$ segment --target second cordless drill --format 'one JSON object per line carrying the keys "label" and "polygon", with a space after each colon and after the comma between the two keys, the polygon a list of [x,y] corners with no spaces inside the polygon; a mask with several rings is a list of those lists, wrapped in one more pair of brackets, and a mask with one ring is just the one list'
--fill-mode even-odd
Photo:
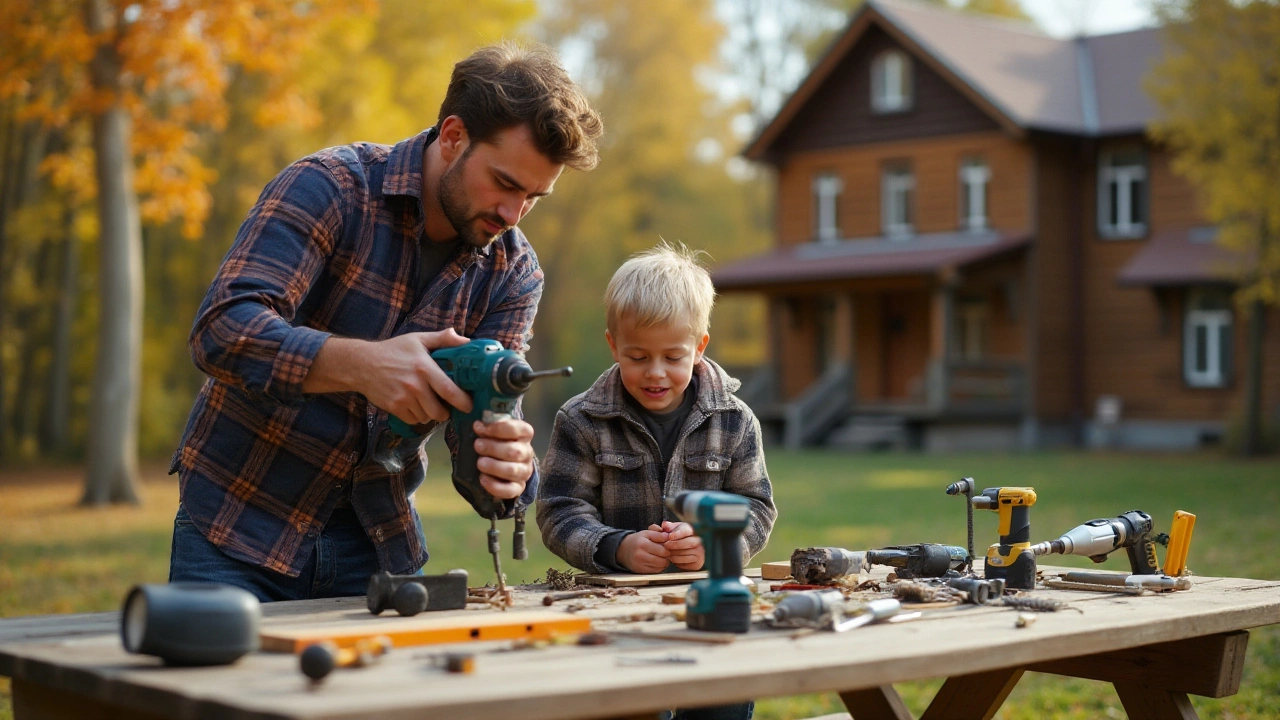
{"label": "second cordless drill", "polygon": [[749,631],[753,595],[744,576],[741,537],[750,522],[750,502],[746,497],[719,491],[685,491],[665,499],[665,503],[680,520],[690,523],[703,544],[708,577],[694,582],[686,595],[686,625],[697,630],[744,633]]}
{"label": "second cordless drill", "polygon": [[997,511],[999,519],[999,542],[989,547],[984,566],[984,577],[988,579],[1004,579],[1008,588],[1016,589],[1034,589],[1036,578],[1036,559],[1031,550],[1029,511],[1036,501],[1035,489],[1028,487],[996,487],[985,489],[971,500],[973,508]]}
{"label": "second cordless drill", "polygon": [[[433,351],[431,357],[456,385],[471,396],[474,405],[469,413],[450,407],[451,419],[459,440],[452,477],[455,488],[491,525],[488,535],[488,549],[493,557],[499,590],[505,590],[505,582],[500,565],[497,520],[504,512],[504,505],[481,486],[473,425],[478,420],[487,424],[511,417],[520,399],[535,379],[551,376],[569,376],[573,372],[571,367],[535,372],[519,354],[490,339],[474,339],[465,344]],[[403,471],[405,452],[416,453],[422,437],[432,429],[431,424],[413,426],[391,415],[388,424],[377,436],[372,456],[389,474]],[[526,559],[523,509],[516,514],[513,548],[514,559]]]}

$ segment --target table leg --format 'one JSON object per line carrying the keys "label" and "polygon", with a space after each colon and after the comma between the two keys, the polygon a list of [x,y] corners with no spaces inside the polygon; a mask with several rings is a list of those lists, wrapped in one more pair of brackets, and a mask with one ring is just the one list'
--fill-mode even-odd
{"label": "table leg", "polygon": [[1177,692],[1153,688],[1136,682],[1114,682],[1115,688],[1130,720],[1198,720],[1198,716],[1186,693]]}
{"label": "table leg", "polygon": [[891,684],[871,688],[841,692],[840,696],[846,708],[854,720],[913,720],[913,717],[898,693]]}
{"label": "table leg", "polygon": [[985,672],[949,677],[922,716],[920,720],[947,720],[953,718],[966,718],[990,720],[1008,696],[1023,674],[1024,668],[1005,668]]}

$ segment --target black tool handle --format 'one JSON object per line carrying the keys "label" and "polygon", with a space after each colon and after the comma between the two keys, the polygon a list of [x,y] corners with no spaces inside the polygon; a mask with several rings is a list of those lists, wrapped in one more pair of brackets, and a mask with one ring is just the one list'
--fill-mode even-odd
{"label": "black tool handle", "polygon": [[1001,537],[1001,544],[1010,545],[1021,543],[1026,543],[1030,541],[1030,522],[1029,518],[1030,506],[1013,506],[1011,510],[1011,517],[1009,530],[1007,535]]}
{"label": "black tool handle", "polygon": [[455,488],[475,509],[483,517],[487,518],[494,515],[501,517],[505,511],[502,503],[488,492],[480,483],[480,472],[477,465],[479,457],[475,447],[476,435],[469,423],[454,423],[459,443],[452,477]]}
{"label": "black tool handle", "polygon": [[1155,549],[1155,544],[1148,534],[1142,534],[1136,542],[1126,548],[1126,550],[1131,568],[1131,574],[1138,575],[1153,575],[1161,573]]}

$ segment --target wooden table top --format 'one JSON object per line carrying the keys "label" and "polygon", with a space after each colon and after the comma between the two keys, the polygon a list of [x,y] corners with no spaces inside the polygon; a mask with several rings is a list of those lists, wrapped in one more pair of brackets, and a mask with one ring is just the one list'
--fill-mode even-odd
{"label": "wooden table top", "polygon": [[[894,682],[968,674],[1280,623],[1280,581],[1196,577],[1191,591],[1139,596],[1038,589],[1033,596],[1069,601],[1073,609],[1037,614],[1036,623],[1016,629],[1017,611],[997,606],[959,606],[925,611],[922,618],[902,623],[869,625],[846,633],[816,632],[805,634],[756,626],[729,645],[620,637],[603,646],[556,645],[514,650],[509,642],[397,648],[371,668],[335,670],[319,687],[310,687],[293,655],[255,652],[230,666],[206,668],[165,668],[157,659],[125,653],[119,639],[119,613],[23,617],[0,620],[0,674],[105,703],[175,718],[447,718],[481,720],[517,717],[533,720],[599,718],[673,707],[726,703],[770,696],[868,688]],[[687,631],[659,598],[682,587],[641,588],[638,595],[576,601],[598,630]],[[392,612],[375,618],[365,610],[363,597],[264,604],[264,629],[352,622],[402,621]],[[433,662],[433,655],[458,649],[476,653],[475,671],[468,675],[448,674]],[[546,586],[523,586],[517,590],[517,608],[541,609]],[[675,655],[694,660],[688,663],[628,664],[635,659]],[[657,621],[629,621],[630,616],[658,613]],[[452,614],[500,611],[475,606]],[[569,602],[545,609],[565,611]]]}

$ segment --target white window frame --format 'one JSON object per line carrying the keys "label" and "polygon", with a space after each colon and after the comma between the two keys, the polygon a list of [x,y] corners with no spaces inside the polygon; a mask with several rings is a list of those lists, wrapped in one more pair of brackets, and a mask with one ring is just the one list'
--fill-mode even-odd
{"label": "white window frame", "polygon": [[914,231],[913,220],[915,179],[911,168],[899,165],[885,167],[882,171],[881,189],[882,193],[881,221],[882,231],[885,236],[896,238],[909,237]]}
{"label": "white window frame", "polygon": [[814,177],[812,185],[815,214],[815,239],[821,243],[830,243],[837,242],[841,236],[839,225],[839,199],[843,189],[843,179],[832,173],[824,173]]}
{"label": "white window frame", "polygon": [[874,112],[881,113],[901,112],[910,109],[912,105],[912,68],[910,59],[904,52],[897,50],[889,50],[876,55],[871,64],[871,105]]}
{"label": "white window frame", "polygon": [[[1128,238],[1145,236],[1147,228],[1147,215],[1149,215],[1146,158],[1145,153],[1141,153],[1141,159],[1135,164],[1117,165],[1113,164],[1114,157],[1126,151],[1102,152],[1099,157],[1098,196],[1098,226],[1100,234],[1107,238]],[[1138,218],[1133,217],[1135,194],[1140,210],[1144,217]],[[1114,209],[1111,200],[1114,186],[1116,200]],[[1116,216],[1112,222],[1113,208]]]}
{"label": "white window frame", "polygon": [[987,213],[988,191],[992,172],[984,159],[978,158],[971,158],[962,162],[959,175],[959,181],[961,190],[960,201],[960,225],[963,230],[978,231],[987,229],[989,225]]}
{"label": "white window frame", "polygon": [[[1183,363],[1185,380],[1191,387],[1223,387],[1227,385],[1230,369],[1225,361],[1232,357],[1223,343],[1230,343],[1233,332],[1233,312],[1228,309],[1210,309],[1203,307],[1204,296],[1193,295],[1189,297],[1184,323],[1184,338]],[[1197,337],[1203,329],[1205,354],[1203,368],[1198,367],[1200,359],[1197,355],[1198,346]]]}

